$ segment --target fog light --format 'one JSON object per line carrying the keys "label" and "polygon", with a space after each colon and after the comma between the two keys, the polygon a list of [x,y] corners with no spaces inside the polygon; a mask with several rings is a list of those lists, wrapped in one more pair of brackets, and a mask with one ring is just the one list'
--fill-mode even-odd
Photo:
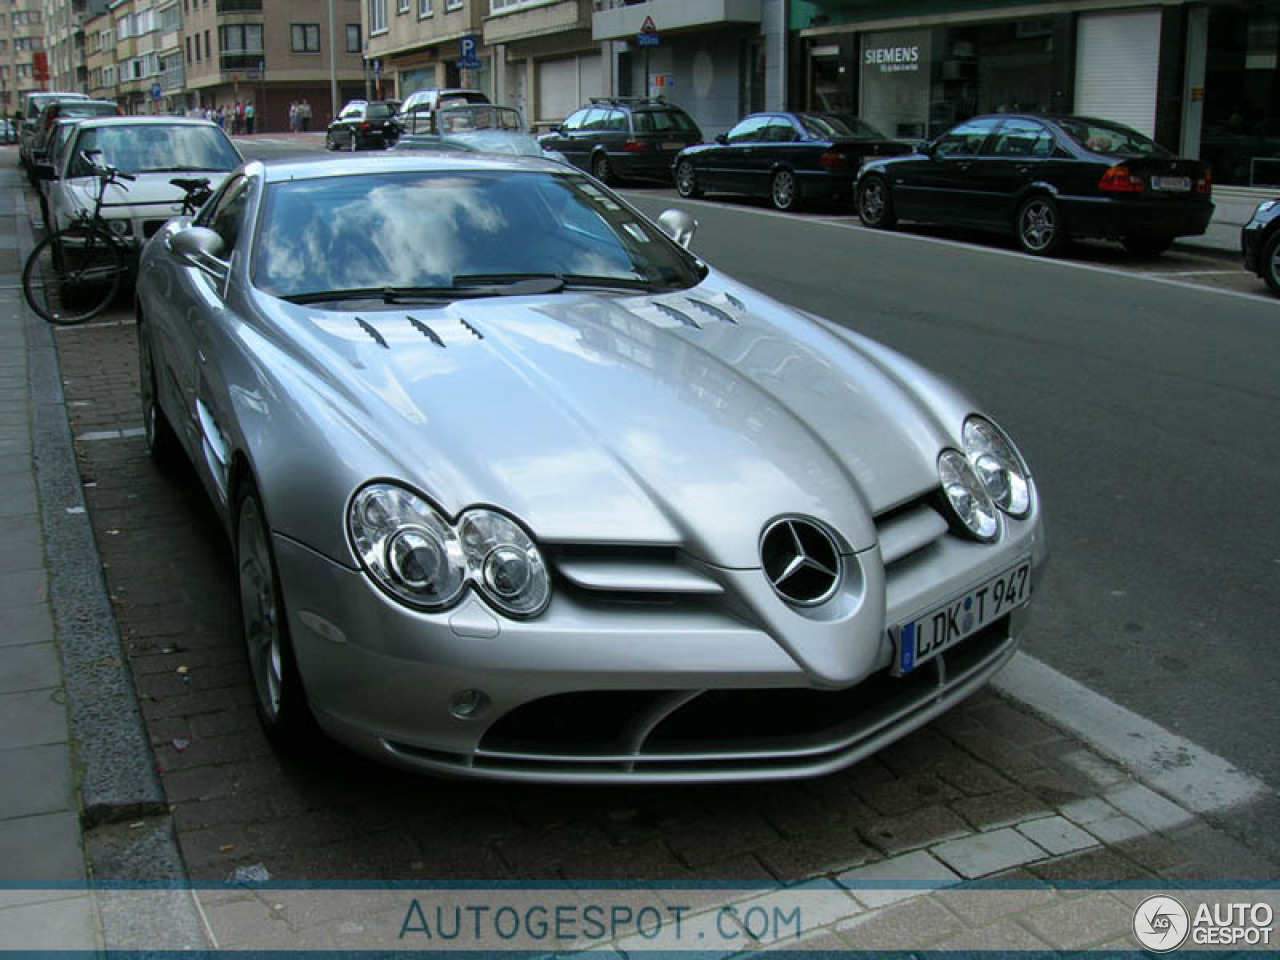
{"label": "fog light", "polygon": [[488,706],[489,698],[482,691],[474,690],[465,690],[454,695],[450,707],[451,714],[458,719],[471,719],[476,717]]}

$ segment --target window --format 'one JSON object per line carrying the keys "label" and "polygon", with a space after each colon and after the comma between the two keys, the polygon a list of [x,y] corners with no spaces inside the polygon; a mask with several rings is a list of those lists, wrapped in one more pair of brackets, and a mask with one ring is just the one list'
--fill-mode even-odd
{"label": "window", "polygon": [[[195,61],[198,63],[202,62],[200,39],[199,35],[196,35],[195,40]],[[190,43],[191,38],[188,38],[188,45]]]}
{"label": "window", "polygon": [[163,32],[170,32],[178,30],[181,25],[181,15],[178,6],[175,4],[164,10],[161,14],[161,28]]}
{"label": "window", "polygon": [[418,16],[420,19],[432,16],[433,12],[431,0],[419,0],[418,7]]}
{"label": "window", "polygon": [[446,10],[450,11],[460,9],[463,7],[463,0],[446,0]]}
{"label": "window", "polygon": [[7,45],[8,41],[6,39],[0,38],[0,54],[7,53]]}
{"label": "window", "polygon": [[116,27],[115,32],[118,39],[122,41],[131,38],[129,17],[122,17],[116,21]]}
{"label": "window", "polygon": [[28,11],[26,17],[27,17],[26,22],[29,24],[38,25],[41,21],[41,15],[39,11]]}
{"label": "window", "polygon": [[205,52],[206,58],[211,57],[211,46],[210,42],[211,32],[207,29],[204,33],[205,43]]}
{"label": "window", "polygon": [[999,120],[991,118],[985,118],[961,124],[945,134],[938,140],[935,151],[938,156],[975,155],[980,153],[987,139]]}
{"label": "window", "polygon": [[114,47],[115,43],[115,37],[114,30],[110,29],[107,29],[102,32],[102,43],[104,48]]}
{"label": "window", "polygon": [[397,14],[404,14],[408,13],[411,7],[411,3],[410,0],[397,0]]}
{"label": "window", "polygon": [[759,141],[763,137],[763,132],[769,121],[768,116],[758,116],[746,118],[729,131],[727,138],[730,144]]}
{"label": "window", "polygon": [[1054,148],[1053,137],[1047,129],[1033,121],[1016,119],[1005,121],[1001,127],[992,153],[998,156],[1023,156],[1046,157],[1052,155]]}
{"label": "window", "polygon": [[368,19],[370,35],[387,32],[387,13],[386,0],[368,0]]}
{"label": "window", "polygon": [[19,79],[26,79],[31,77],[32,73],[32,68],[31,64],[19,64],[17,67],[17,72],[16,74]]}
{"label": "window", "polygon": [[320,49],[320,29],[318,24],[300,24],[294,23],[292,27],[292,52],[318,53]]}
{"label": "window", "polygon": [[186,52],[186,61],[189,66],[192,62],[192,50],[191,37],[187,37],[185,40]]}
{"label": "window", "polygon": [[[0,12],[0,28],[3,28],[5,25],[5,21],[6,15]],[[17,14],[15,12],[15,26],[16,24],[16,18]]]}
{"label": "window", "polygon": [[348,24],[346,27],[346,52],[358,54],[362,52],[361,28],[359,24]]}

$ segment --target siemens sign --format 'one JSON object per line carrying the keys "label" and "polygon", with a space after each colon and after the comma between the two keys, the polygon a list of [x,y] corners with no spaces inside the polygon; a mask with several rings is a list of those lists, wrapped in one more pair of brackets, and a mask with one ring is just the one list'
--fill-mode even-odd
{"label": "siemens sign", "polygon": [[886,73],[915,71],[919,69],[920,54],[918,45],[905,46],[879,47],[864,50],[864,62],[866,66],[878,66],[880,71]]}

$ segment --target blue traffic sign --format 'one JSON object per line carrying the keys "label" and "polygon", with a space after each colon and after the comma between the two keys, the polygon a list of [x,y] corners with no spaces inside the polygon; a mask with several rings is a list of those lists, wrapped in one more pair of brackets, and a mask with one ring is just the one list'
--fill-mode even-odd
{"label": "blue traffic sign", "polygon": [[154,101],[160,101],[163,97],[163,90],[161,84],[155,81],[151,87],[151,96]]}
{"label": "blue traffic sign", "polygon": [[660,35],[656,33],[641,33],[637,35],[637,45],[641,47],[656,47],[660,45]]}

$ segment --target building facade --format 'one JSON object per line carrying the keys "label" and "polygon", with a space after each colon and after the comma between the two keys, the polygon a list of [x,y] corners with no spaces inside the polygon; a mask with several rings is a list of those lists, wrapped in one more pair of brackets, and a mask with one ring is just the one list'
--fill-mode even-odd
{"label": "building facade", "polygon": [[43,9],[38,0],[20,1],[0,7],[0,109],[7,118],[21,108],[24,94],[43,88],[47,80],[42,83],[37,70],[37,60],[43,57],[47,61],[44,39],[43,20]]}
{"label": "building facade", "polygon": [[[369,94],[371,98],[401,99],[418,90],[451,87],[465,87],[483,90],[492,95],[492,68],[488,51],[480,49],[481,17],[481,0],[366,0],[364,25],[368,37],[366,54],[369,64]],[[476,49],[476,67],[461,68],[463,37]]]}
{"label": "building facade", "polygon": [[1079,113],[1124,122],[1180,153],[1209,160],[1218,185],[1280,186],[1280,0],[1220,0],[1164,3],[959,0],[900,0],[892,3],[851,0],[790,0],[792,37],[791,100],[794,106],[854,113],[891,136],[928,138],[977,113],[1023,110]]}

